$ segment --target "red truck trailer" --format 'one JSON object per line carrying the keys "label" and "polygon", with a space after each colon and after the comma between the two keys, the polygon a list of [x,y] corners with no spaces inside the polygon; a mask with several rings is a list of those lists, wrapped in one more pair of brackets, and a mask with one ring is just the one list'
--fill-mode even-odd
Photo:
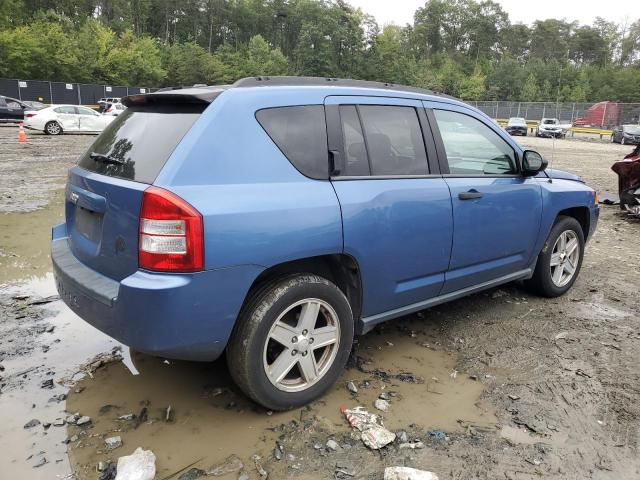
{"label": "red truck trailer", "polygon": [[574,126],[609,127],[619,125],[621,109],[618,103],[610,101],[604,101],[596,103],[587,109],[583,117],[576,118],[574,122]]}

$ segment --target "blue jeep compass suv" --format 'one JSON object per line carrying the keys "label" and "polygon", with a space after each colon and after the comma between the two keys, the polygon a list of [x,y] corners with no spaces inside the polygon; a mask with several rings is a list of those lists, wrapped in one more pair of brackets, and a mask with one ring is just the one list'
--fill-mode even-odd
{"label": "blue jeep compass suv", "polygon": [[66,221],[53,228],[52,257],[58,291],[68,306],[89,323],[136,350],[169,358],[211,361],[225,352],[231,375],[246,394],[269,409],[287,409],[305,404],[325,392],[341,373],[349,355],[354,335],[368,332],[375,324],[504,283],[520,279],[545,297],[560,296],[572,286],[580,270],[585,244],[597,225],[598,211],[595,192],[573,174],[545,169],[546,163],[538,153],[524,150],[483,113],[459,101],[424,90],[381,83],[323,78],[261,77],[240,80],[231,86],[182,89],[130,96],[122,101],[129,107],[109,125],[69,173],[66,191]]}

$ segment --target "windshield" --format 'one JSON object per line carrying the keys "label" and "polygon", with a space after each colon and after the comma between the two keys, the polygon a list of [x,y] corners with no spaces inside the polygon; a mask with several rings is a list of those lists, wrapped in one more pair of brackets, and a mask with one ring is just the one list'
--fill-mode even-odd
{"label": "windshield", "polygon": [[508,122],[508,125],[526,125],[526,122],[524,118],[514,117],[512,118],[510,118]]}
{"label": "windshield", "polygon": [[542,123],[546,125],[555,125],[556,123],[557,122],[553,119],[544,119]]}
{"label": "windshield", "polygon": [[624,125],[623,128],[624,132],[633,135],[640,135],[640,125]]}

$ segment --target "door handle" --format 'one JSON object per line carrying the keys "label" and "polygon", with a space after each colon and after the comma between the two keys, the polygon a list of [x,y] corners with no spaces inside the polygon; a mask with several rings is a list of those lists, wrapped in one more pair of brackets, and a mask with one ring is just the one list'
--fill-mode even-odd
{"label": "door handle", "polygon": [[466,200],[482,198],[484,194],[475,190],[469,190],[471,191],[463,192],[459,192],[458,196],[460,200]]}

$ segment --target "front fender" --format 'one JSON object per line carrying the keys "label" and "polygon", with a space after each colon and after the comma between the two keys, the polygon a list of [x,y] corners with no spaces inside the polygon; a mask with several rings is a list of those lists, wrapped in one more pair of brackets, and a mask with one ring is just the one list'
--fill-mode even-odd
{"label": "front fender", "polygon": [[595,230],[599,214],[599,208],[595,201],[595,191],[583,183],[571,180],[557,179],[538,179],[541,185],[543,208],[540,232],[536,244],[536,252],[541,251],[558,215],[565,210],[574,209],[580,209],[584,214],[587,221],[585,236],[585,240],[589,239]]}

